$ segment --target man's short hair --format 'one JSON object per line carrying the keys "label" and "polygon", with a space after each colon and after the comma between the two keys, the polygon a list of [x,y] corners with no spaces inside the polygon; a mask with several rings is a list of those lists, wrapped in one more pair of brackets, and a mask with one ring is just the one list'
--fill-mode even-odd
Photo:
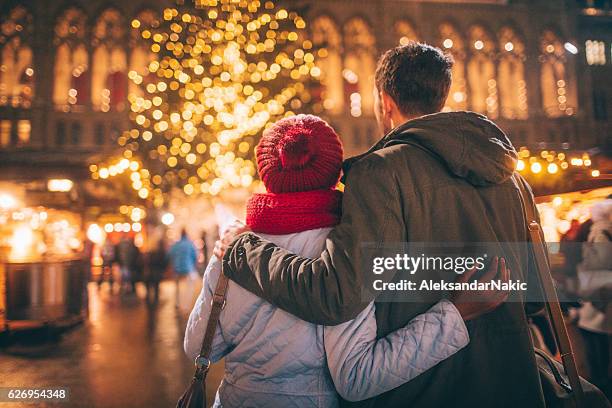
{"label": "man's short hair", "polygon": [[407,115],[436,113],[441,110],[448,95],[452,79],[451,72],[454,61],[450,55],[443,53],[440,49],[423,43],[409,42],[408,44],[396,47],[385,52],[379,60],[375,76],[377,90],[386,92],[394,101],[402,113]]}

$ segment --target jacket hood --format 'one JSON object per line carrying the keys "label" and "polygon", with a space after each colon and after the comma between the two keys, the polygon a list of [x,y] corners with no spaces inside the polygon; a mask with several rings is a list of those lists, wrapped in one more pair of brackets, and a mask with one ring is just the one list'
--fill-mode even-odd
{"label": "jacket hood", "polygon": [[390,132],[366,153],[367,154],[379,149],[399,144],[408,144],[415,145],[434,155],[445,164],[451,173],[466,180],[475,186],[483,186],[502,183],[512,175],[516,168],[517,154],[512,144],[502,130],[483,115],[472,112],[449,112],[431,114],[409,121]]}

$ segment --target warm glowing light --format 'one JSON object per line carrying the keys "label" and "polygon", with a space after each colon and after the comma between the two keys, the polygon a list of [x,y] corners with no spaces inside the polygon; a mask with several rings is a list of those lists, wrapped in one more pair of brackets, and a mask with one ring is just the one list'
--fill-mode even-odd
{"label": "warm glowing light", "polygon": [[552,174],[556,174],[558,171],[558,165],[554,163],[550,163],[547,167],[547,169],[548,173]]}
{"label": "warm glowing light", "polygon": [[483,41],[479,40],[478,40],[474,42],[474,48],[478,50],[482,50],[484,46],[484,45]]}
{"label": "warm glowing light", "polygon": [[530,168],[532,173],[536,174],[540,173],[542,169],[542,165],[538,162],[533,162],[535,163],[532,163]]}
{"label": "warm glowing light", "polygon": [[563,201],[562,197],[558,196],[557,196],[553,198],[552,203],[553,205],[557,207],[561,205],[563,202]]}
{"label": "warm glowing light", "polygon": [[15,197],[7,193],[0,193],[0,210],[4,210],[4,211],[16,208],[18,205],[18,203]]}
{"label": "warm glowing light", "polygon": [[525,168],[525,164],[524,160],[520,159],[517,161],[516,170],[519,171],[523,171]]}
{"label": "warm glowing light", "polygon": [[47,183],[47,187],[50,192],[67,192],[71,190],[73,186],[73,181],[68,179],[50,179]]}
{"label": "warm glowing light", "polygon": [[600,171],[598,170],[592,170],[591,172],[591,176],[595,178],[600,176]]}
{"label": "warm glowing light", "polygon": [[[306,23],[297,13],[278,7],[272,1],[195,0],[199,10],[195,11],[185,3],[165,9],[158,24],[153,25],[143,19],[132,20],[131,25],[144,45],[155,54],[148,66],[149,76],[132,70],[127,78],[138,86],[138,94],[129,94],[129,115],[133,128],[121,134],[116,141],[124,149],[122,157],[90,168],[92,179],[106,179],[127,173],[132,188],[141,200],[151,200],[156,207],[162,207],[167,193],[178,187],[187,195],[202,193],[216,195],[229,188],[251,187],[256,173],[253,152],[257,136],[271,123],[284,116],[307,109],[313,98],[306,83],[323,75],[321,68],[316,65],[312,41],[304,40]],[[350,114],[356,116],[363,114],[359,92],[352,92]],[[346,69],[342,75],[349,84],[359,84],[359,78],[355,72]],[[329,103],[318,103],[317,109],[322,110],[329,108]]]}
{"label": "warm glowing light", "polygon": [[163,214],[161,218],[161,222],[165,225],[168,226],[174,223],[175,218],[173,214],[169,212],[167,212]]}
{"label": "warm glowing light", "polygon": [[444,48],[445,48],[449,49],[453,47],[453,41],[450,39],[448,38],[444,40],[443,43]]}
{"label": "warm glowing light", "polygon": [[88,239],[92,242],[96,244],[102,244],[104,241],[104,232],[100,226],[99,225],[94,223],[95,224],[90,224],[87,230],[86,234]]}
{"label": "warm glowing light", "polygon": [[569,42],[566,42],[564,45],[565,49],[572,54],[574,54],[574,55],[578,53],[578,48],[573,44]]}
{"label": "warm glowing light", "polygon": [[29,226],[25,225],[21,225],[15,229],[12,236],[9,240],[9,243],[11,248],[10,257],[14,260],[21,260],[26,258],[30,255],[34,241],[34,235],[32,230]]}
{"label": "warm glowing light", "polygon": [[458,103],[463,102],[465,99],[465,94],[462,92],[458,91],[453,93],[453,100]]}
{"label": "warm glowing light", "polygon": [[583,164],[583,160],[580,158],[572,158],[570,161],[571,165],[576,166],[582,166]]}
{"label": "warm glowing light", "polygon": [[131,215],[130,217],[132,221],[137,222],[138,222],[144,218],[144,210],[143,210],[139,208],[134,208],[131,213]]}

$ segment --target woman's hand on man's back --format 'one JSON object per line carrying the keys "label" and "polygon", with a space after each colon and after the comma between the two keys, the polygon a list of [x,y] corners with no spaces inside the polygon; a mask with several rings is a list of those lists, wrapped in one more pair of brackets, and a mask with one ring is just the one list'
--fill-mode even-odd
{"label": "woman's hand on man's back", "polygon": [[247,232],[251,232],[251,229],[246,225],[240,221],[236,220],[229,225],[227,229],[223,233],[219,240],[216,241],[215,246],[213,251],[214,255],[221,259],[222,259],[225,253],[229,246],[234,240],[237,236],[243,233]]}

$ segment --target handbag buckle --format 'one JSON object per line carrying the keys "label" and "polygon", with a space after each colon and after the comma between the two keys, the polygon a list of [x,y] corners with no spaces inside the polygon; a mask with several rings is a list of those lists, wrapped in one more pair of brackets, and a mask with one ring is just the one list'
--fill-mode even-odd
{"label": "handbag buckle", "polygon": [[226,300],[225,296],[214,294],[213,293],[213,298],[211,301],[211,306],[218,305],[222,306],[221,307],[223,310],[226,304]]}
{"label": "handbag buckle", "polygon": [[211,364],[211,361],[207,358],[201,355],[198,355],[195,359],[195,365],[198,371],[199,370],[203,370],[201,371],[207,372]]}
{"label": "handbag buckle", "polygon": [[528,226],[528,229],[531,231],[538,231],[540,229],[540,225],[535,221],[531,221]]}

